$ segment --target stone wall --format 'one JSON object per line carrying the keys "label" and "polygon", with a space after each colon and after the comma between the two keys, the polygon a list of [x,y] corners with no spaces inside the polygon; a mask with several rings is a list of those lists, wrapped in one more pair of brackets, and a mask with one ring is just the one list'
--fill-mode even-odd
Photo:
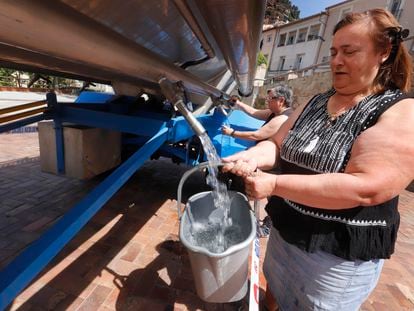
{"label": "stone wall", "polygon": [[309,101],[316,94],[324,92],[329,90],[332,86],[331,74],[329,70],[328,72],[324,72],[316,73],[310,76],[302,77],[290,80],[286,82],[293,91],[294,97],[293,107],[295,108],[300,105]]}
{"label": "stone wall", "polygon": [[[324,72],[315,73],[309,76],[301,77],[285,81],[281,81],[280,83],[285,83],[289,85],[292,89],[294,94],[294,98],[293,107],[295,108],[301,104],[305,103],[311,99],[315,95],[319,93],[324,92],[330,89],[332,85],[331,74],[329,70]],[[266,85],[259,91],[259,97],[265,97],[266,91],[273,86],[271,85]],[[414,72],[412,78],[412,90],[414,93]],[[414,66],[414,58],[413,60],[413,68]]]}

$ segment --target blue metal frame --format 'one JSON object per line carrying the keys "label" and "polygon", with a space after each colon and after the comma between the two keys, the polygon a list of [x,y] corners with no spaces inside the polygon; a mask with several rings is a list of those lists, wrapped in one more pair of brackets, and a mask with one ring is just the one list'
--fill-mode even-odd
{"label": "blue metal frame", "polygon": [[30,117],[20,120],[14,122],[8,123],[4,125],[0,126],[0,133],[1,133],[13,130],[14,129],[22,127],[29,124],[36,123],[45,119],[46,118],[44,114],[39,115]]}
{"label": "blue metal frame", "polygon": [[[167,120],[163,117],[155,116],[145,113],[140,116],[134,116],[96,110],[86,109],[87,105],[64,105],[57,102],[55,94],[47,94],[49,111],[43,115],[29,118],[0,127],[0,133],[3,128],[8,130],[45,119],[53,118],[55,123],[58,169],[59,173],[64,171],[64,152],[62,123],[67,122],[94,127],[109,129],[140,136],[129,141],[140,146],[138,150],[80,202],[76,205],[38,239],[30,245],[7,266],[0,273],[0,310],[6,308],[19,293],[27,286],[58,253],[82,228],[96,213],[125,183],[143,164],[152,154],[158,150],[168,155],[183,159],[186,164],[195,165],[206,159],[189,159],[188,150],[175,148],[173,144],[187,140],[194,136],[192,129],[183,117],[178,117]],[[217,149],[219,156],[225,156],[244,149],[253,144],[253,142],[235,140],[234,138],[222,135],[220,129],[222,124],[226,123],[236,127],[238,122],[254,123],[254,119],[244,120],[245,116],[241,115],[236,111],[229,118],[217,112],[196,117],[207,131]],[[108,96],[101,96],[101,98],[108,98]],[[93,103],[100,103],[95,99]]]}
{"label": "blue metal frame", "polygon": [[83,227],[96,213],[125,183],[158,148],[167,140],[168,128],[163,127],[141,148],[101,183],[88,195],[84,199],[68,212],[44,234],[27,248],[4,269],[0,273],[0,310],[5,309],[13,300],[37,275],[57,254]]}
{"label": "blue metal frame", "polygon": [[55,133],[56,153],[57,171],[60,175],[65,173],[64,143],[63,133],[63,129],[62,122],[60,117],[62,112],[63,105],[57,102],[57,98],[55,93],[49,92],[46,96],[48,108],[47,114],[50,115],[54,111],[54,127]]}

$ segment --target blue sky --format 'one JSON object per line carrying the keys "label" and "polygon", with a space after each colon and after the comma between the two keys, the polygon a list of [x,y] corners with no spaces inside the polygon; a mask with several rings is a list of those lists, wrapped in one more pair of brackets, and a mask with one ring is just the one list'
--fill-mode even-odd
{"label": "blue sky", "polygon": [[299,8],[300,12],[300,18],[304,18],[321,12],[322,11],[327,7],[344,1],[345,0],[291,0],[291,3]]}

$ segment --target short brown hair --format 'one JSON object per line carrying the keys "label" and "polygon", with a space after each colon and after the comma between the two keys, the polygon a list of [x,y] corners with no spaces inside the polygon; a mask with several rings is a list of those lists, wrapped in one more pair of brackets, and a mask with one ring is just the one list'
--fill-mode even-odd
{"label": "short brown hair", "polygon": [[333,32],[334,35],[340,29],[348,25],[360,22],[367,22],[367,25],[370,25],[370,36],[377,51],[384,51],[391,46],[391,51],[387,60],[382,64],[374,81],[374,92],[379,93],[389,89],[397,88],[404,92],[410,91],[411,87],[412,61],[406,47],[402,44],[401,35],[402,28],[392,14],[388,11],[382,8],[378,8],[359,13],[349,13],[340,21],[336,25]]}

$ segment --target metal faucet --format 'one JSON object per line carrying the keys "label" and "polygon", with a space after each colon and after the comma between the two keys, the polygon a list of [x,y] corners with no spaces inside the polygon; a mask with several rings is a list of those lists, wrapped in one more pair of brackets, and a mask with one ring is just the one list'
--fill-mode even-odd
{"label": "metal faucet", "polygon": [[159,84],[162,92],[167,99],[173,104],[174,108],[178,110],[188,122],[190,126],[197,136],[203,135],[206,131],[199,121],[194,117],[192,113],[188,110],[184,101],[184,98],[182,90],[177,84],[170,81],[164,77],[159,80]]}

